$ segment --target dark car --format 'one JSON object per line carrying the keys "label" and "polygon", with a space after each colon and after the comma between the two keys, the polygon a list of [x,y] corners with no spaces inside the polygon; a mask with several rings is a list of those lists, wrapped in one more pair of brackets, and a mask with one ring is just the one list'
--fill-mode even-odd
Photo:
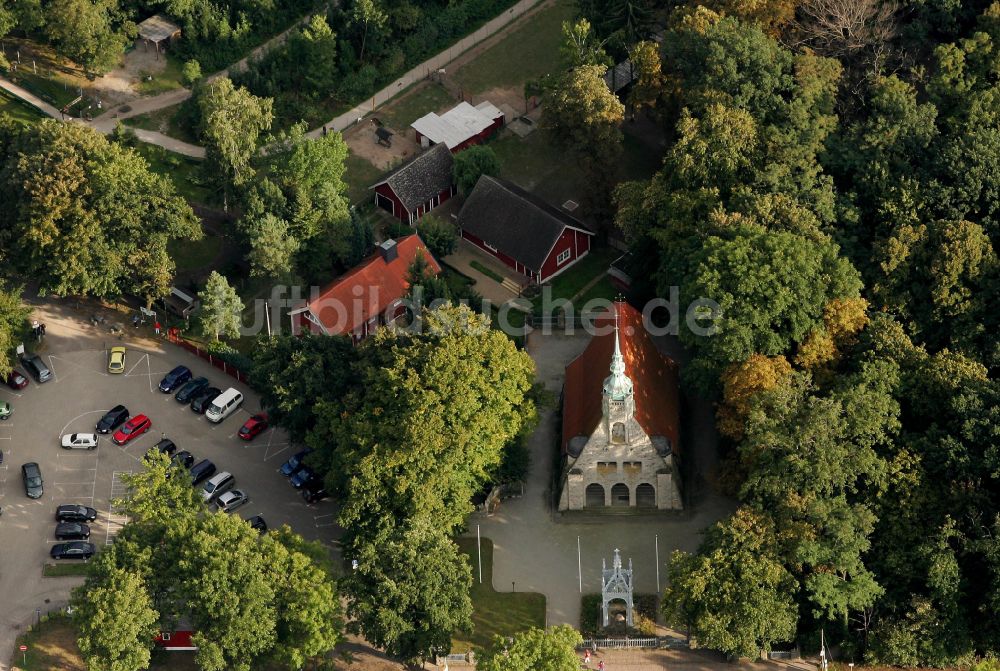
{"label": "dark car", "polygon": [[112,432],[129,419],[130,415],[129,411],[124,405],[117,405],[107,412],[98,422],[95,428],[98,433],[106,434]]}
{"label": "dark car", "polygon": [[194,462],[194,455],[188,451],[184,450],[173,455],[172,459],[172,463],[185,468],[189,470]]}
{"label": "dark car", "polygon": [[56,514],[56,520],[59,522],[90,522],[95,520],[97,516],[97,512],[94,508],[77,504],[65,504],[57,507]]}
{"label": "dark car", "polygon": [[313,451],[307,448],[298,452],[281,465],[280,471],[283,476],[290,477],[296,473],[305,466],[303,459]]}
{"label": "dark car", "polygon": [[268,428],[269,424],[267,415],[263,413],[258,413],[249,418],[238,431],[238,437],[243,440],[249,441]]}
{"label": "dark car", "polygon": [[302,498],[309,504],[315,503],[328,497],[328,493],[321,479],[316,478],[308,482],[302,487],[301,494]]}
{"label": "dark car", "polygon": [[219,388],[213,387],[208,387],[199,392],[192,400],[190,406],[193,411],[199,414],[204,414],[209,406],[222,392]]}
{"label": "dark car", "polygon": [[193,397],[210,385],[208,378],[203,377],[198,377],[189,381],[179,388],[175,396],[177,402],[186,404],[191,402]]}
{"label": "dark car", "polygon": [[266,522],[263,516],[259,515],[253,517],[246,520],[250,525],[252,529],[256,530],[263,535],[268,529]]}
{"label": "dark car", "polygon": [[90,528],[87,524],[75,522],[63,522],[56,525],[55,538],[62,541],[77,540],[87,540],[90,536]]}
{"label": "dark car", "polygon": [[22,476],[26,493],[29,498],[37,499],[43,495],[43,480],[39,465],[33,461],[22,465]]}
{"label": "dark car", "polygon": [[173,441],[164,437],[146,452],[148,453],[157,450],[162,453],[169,456],[173,455],[176,451],[177,447]]}
{"label": "dark car", "polygon": [[213,462],[207,459],[204,459],[191,467],[190,472],[192,482],[192,486],[196,486],[214,475],[216,471],[216,467]]}
{"label": "dark car", "polygon": [[172,393],[192,378],[192,372],[185,366],[178,366],[166,374],[159,384],[160,391],[166,393]]}
{"label": "dark car", "polygon": [[308,466],[302,466],[289,480],[294,488],[299,489],[321,478]]}
{"label": "dark car", "polygon": [[89,542],[75,541],[77,542],[60,543],[53,545],[50,554],[51,558],[56,559],[82,559],[87,560],[93,556],[96,552],[95,546]]}
{"label": "dark car", "polygon": [[19,371],[15,369],[12,369],[5,379],[5,383],[13,390],[19,390],[25,388],[28,384],[28,379]]}
{"label": "dark car", "polygon": [[43,383],[52,379],[52,374],[50,370],[38,355],[32,354],[22,358],[22,363],[31,376],[35,378],[36,382]]}

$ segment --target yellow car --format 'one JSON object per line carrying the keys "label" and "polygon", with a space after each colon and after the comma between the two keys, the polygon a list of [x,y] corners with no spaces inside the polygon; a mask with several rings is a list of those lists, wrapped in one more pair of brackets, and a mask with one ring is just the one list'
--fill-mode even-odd
{"label": "yellow car", "polygon": [[125,370],[125,366],[126,348],[121,346],[111,348],[109,355],[108,368],[108,372],[112,374],[122,374]]}

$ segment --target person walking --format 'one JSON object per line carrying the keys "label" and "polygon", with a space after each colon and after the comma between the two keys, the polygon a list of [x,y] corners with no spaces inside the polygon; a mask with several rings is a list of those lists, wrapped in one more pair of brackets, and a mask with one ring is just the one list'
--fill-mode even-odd
{"label": "person walking", "polygon": [[584,654],[583,662],[585,665],[589,665],[591,660],[591,653],[589,648],[586,648]]}
{"label": "person walking", "polygon": [[154,324],[154,329],[155,335],[160,336],[161,326],[160,324],[157,320]]}
{"label": "person walking", "polygon": [[605,663],[602,659],[599,663],[598,670],[599,671],[605,671]]}

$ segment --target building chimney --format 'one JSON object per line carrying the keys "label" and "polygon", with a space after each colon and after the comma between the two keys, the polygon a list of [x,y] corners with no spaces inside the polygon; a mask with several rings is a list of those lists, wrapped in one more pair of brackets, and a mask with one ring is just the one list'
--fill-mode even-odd
{"label": "building chimney", "polygon": [[398,250],[396,241],[392,239],[388,239],[379,245],[379,250],[384,262],[389,263],[398,258]]}

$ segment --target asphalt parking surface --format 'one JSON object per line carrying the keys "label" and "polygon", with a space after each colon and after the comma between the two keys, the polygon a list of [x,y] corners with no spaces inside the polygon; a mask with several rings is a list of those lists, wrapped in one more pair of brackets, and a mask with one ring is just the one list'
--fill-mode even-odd
{"label": "asphalt parking surface", "polygon": [[[197,460],[207,458],[236,477],[236,487],[247,492],[251,501],[233,513],[246,519],[261,513],[271,529],[287,524],[307,539],[320,540],[333,546],[337,532],[334,507],[328,500],[309,507],[276,469],[298,449],[281,429],[269,428],[248,443],[237,438],[237,431],[248,417],[259,410],[259,398],[248,387],[187,352],[169,345],[164,353],[148,352],[129,347],[124,375],[107,374],[107,350],[99,349],[46,353],[43,357],[55,376],[41,386],[32,379],[26,389],[16,392],[5,386],[0,387],[0,401],[9,401],[15,409],[10,420],[0,422],[0,450],[3,454],[0,477],[0,611],[12,618],[1,624],[17,629],[16,616],[63,600],[78,578],[42,578],[42,565],[48,562],[54,537],[56,505],[74,503],[95,507],[99,516],[91,526],[91,542],[100,547],[112,541],[126,519],[110,508],[111,500],[125,493],[121,475],[142,470],[141,455],[164,436],[176,442],[178,450],[189,450]],[[156,387],[164,374],[180,363],[189,367],[195,376],[204,375],[218,388],[236,387],[245,395],[243,406],[219,424],[213,424]],[[95,424],[106,411],[120,402],[134,415],[145,414],[152,420],[151,429],[125,446],[116,446],[109,435],[102,435],[95,451],[61,449],[61,435],[78,432],[95,433]],[[33,461],[40,465],[44,481],[44,495],[36,501],[25,496],[20,465]],[[0,669],[6,660],[6,651],[0,651]]]}

